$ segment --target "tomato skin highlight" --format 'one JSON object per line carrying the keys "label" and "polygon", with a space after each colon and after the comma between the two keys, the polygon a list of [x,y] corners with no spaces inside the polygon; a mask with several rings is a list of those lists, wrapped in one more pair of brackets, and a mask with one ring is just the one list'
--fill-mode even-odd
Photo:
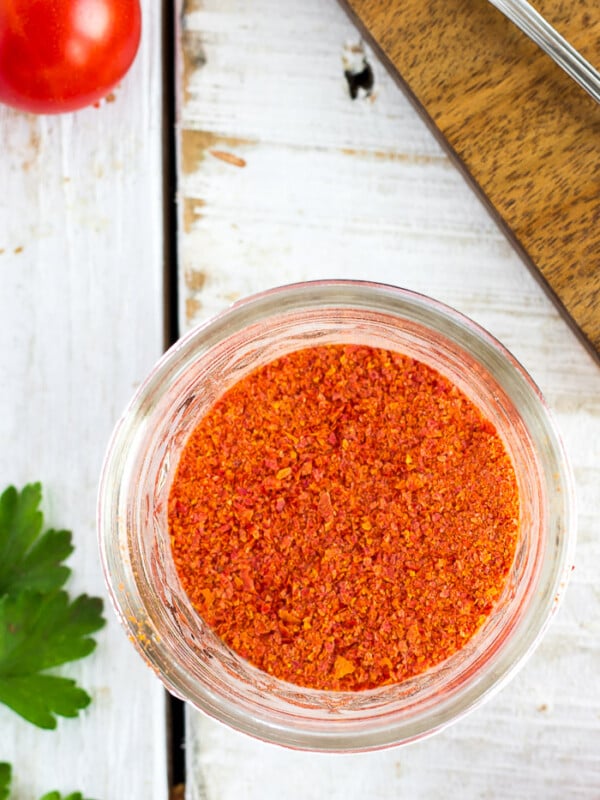
{"label": "tomato skin highlight", "polygon": [[93,104],[104,97],[123,77],[133,62],[138,49],[141,32],[141,13],[139,0],[0,0],[0,102],[28,112],[47,114],[68,112]]}

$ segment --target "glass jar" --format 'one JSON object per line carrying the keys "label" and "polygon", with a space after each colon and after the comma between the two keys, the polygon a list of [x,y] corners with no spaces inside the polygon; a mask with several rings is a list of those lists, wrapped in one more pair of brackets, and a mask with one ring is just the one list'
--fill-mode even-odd
{"label": "glass jar", "polygon": [[[362,751],[411,741],[440,729],[479,705],[509,679],[532,651],[555,610],[570,571],[574,541],[574,496],[569,466],[553,422],[537,387],[516,360],[484,330],[457,312],[429,298],[390,286],[356,281],[319,281],[280,287],[244,300],[182,338],[166,353],[137,392],[116,427],[107,452],[100,485],[98,521],[102,558],[109,590],[120,619],[141,654],[169,691],[230,726],[265,740],[298,748],[328,751]],[[193,608],[181,586],[172,559],[167,519],[168,495],[180,454],[196,422],[229,387],[253,370],[292,350],[330,343],[355,343],[395,350],[427,363],[457,385],[495,426],[513,460],[520,496],[520,533],[514,563],[503,594],[486,622],[462,649],[436,667],[401,683],[361,692],[336,692],[305,689],[276,679],[251,665],[223,644]]]}

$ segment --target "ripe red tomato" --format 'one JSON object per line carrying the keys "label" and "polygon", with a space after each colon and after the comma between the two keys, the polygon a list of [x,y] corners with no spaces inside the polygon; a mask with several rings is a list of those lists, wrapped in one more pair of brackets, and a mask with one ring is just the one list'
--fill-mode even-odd
{"label": "ripe red tomato", "polygon": [[141,14],[139,0],[0,0],[0,102],[34,113],[55,113],[71,111],[96,102],[107,94],[128,70],[138,49],[141,29]]}

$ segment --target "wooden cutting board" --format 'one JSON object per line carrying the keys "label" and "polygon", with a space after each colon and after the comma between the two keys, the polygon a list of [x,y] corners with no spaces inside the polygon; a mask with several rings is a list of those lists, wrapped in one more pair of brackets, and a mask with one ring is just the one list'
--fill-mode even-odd
{"label": "wooden cutting board", "polygon": [[[600,106],[554,64],[552,60],[485,0],[342,0],[369,40],[442,137],[524,257],[594,351],[600,357]],[[597,0],[538,0],[535,7],[596,67],[600,61],[600,12]]]}

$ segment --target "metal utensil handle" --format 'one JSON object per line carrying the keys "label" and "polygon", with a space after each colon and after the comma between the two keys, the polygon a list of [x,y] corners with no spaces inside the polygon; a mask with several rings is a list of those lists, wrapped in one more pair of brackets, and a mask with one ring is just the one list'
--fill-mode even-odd
{"label": "metal utensil handle", "polygon": [[565,39],[554,29],[552,25],[525,0],[488,0],[527,35],[585,90],[594,98],[596,102],[600,103],[600,73]]}

